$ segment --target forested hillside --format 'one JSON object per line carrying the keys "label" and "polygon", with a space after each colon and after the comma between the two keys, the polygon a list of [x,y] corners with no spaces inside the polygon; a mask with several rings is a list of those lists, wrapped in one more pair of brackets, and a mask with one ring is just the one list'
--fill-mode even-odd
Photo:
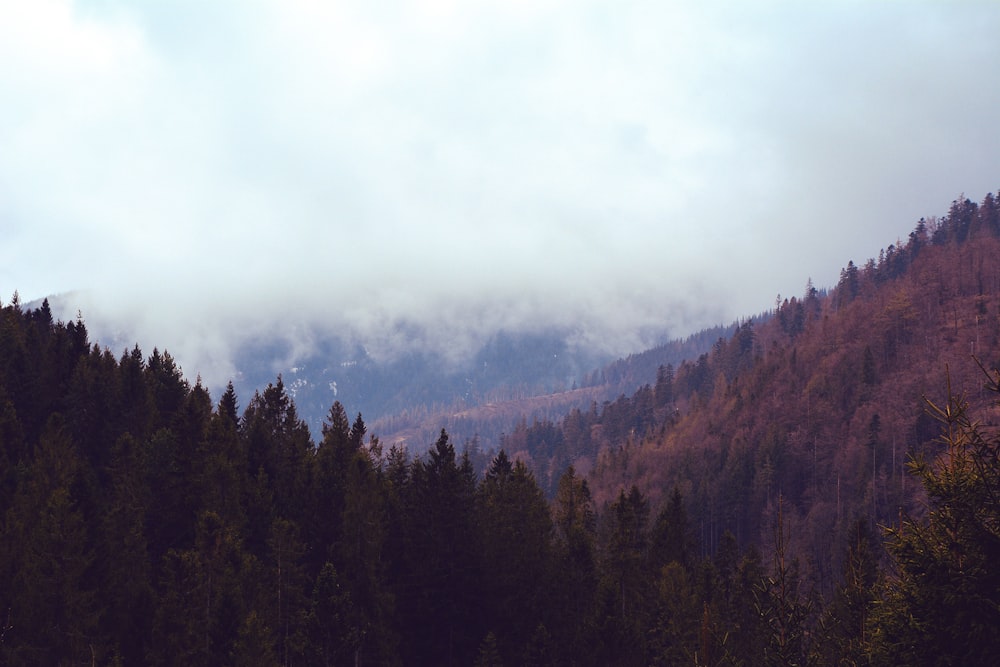
{"label": "forested hillside", "polygon": [[[662,367],[654,385],[555,422],[523,424],[481,471],[472,452],[459,453],[443,429],[424,458],[414,459],[370,435],[361,414],[352,418],[334,402],[316,443],[280,378],[242,402],[232,386],[217,399],[181,374],[169,353],[134,348],[119,355],[91,343],[84,321],[55,322],[47,305],[23,309],[16,295],[0,311],[0,663],[14,665],[308,665],[990,664],[1000,650],[1000,439],[994,427],[1000,375],[982,370],[1000,366],[1000,217],[992,194],[980,206],[962,198],[942,220],[922,220],[907,240],[860,267],[849,263],[836,289],[783,301],[767,321],[748,321],[694,362]],[[533,468],[508,454],[530,453]]]}
{"label": "forested hillside", "polygon": [[834,291],[820,298],[809,285],[801,298],[784,299],[769,322],[744,326],[707,355],[664,374],[659,384],[638,394],[618,408],[606,407],[599,426],[620,433],[631,423],[630,437],[612,439],[600,450],[592,484],[597,499],[610,500],[621,485],[635,483],[657,502],[664,491],[679,485],[686,495],[707,554],[714,551],[724,531],[732,531],[742,543],[766,543],[778,496],[784,499],[790,549],[801,558],[804,576],[826,591],[839,575],[840,548],[860,515],[874,525],[896,525],[901,512],[915,511],[923,492],[907,473],[906,462],[915,455],[937,450],[938,425],[927,415],[924,397],[940,400],[950,388],[980,406],[987,398],[975,357],[990,369],[1000,366],[1000,217],[992,194],[979,205],[964,199],[956,201],[945,218],[919,221],[905,244],[892,245],[860,266],[848,262]]}
{"label": "forested hillside", "polygon": [[[459,442],[488,451],[496,452],[505,437],[523,433],[531,422],[556,422],[572,410],[585,410],[633,393],[644,385],[656,381],[658,366],[675,365],[709,351],[720,337],[730,337],[737,325],[712,327],[628,356],[581,374],[571,387],[555,393],[540,391],[538,384],[501,382],[479,384],[489,387],[489,391],[471,391],[451,402],[432,405],[415,401],[405,409],[375,418],[371,426],[388,443],[406,445],[410,451],[423,452],[443,426]],[[507,346],[503,354],[496,354],[487,362],[520,367],[524,376],[528,376],[527,367],[542,370],[549,361],[533,354],[524,355],[522,344]],[[413,374],[409,381],[436,382],[433,374]],[[523,460],[529,456],[528,444],[522,443],[518,453]],[[480,352],[476,367],[486,361]],[[553,491],[559,473],[550,480]],[[474,381],[470,379],[465,382],[470,388]],[[511,360],[519,356],[527,357],[518,361]]]}
{"label": "forested hillside", "polygon": [[859,266],[849,261],[834,289],[822,293],[808,281],[802,296],[782,299],[772,314],[743,321],[729,338],[719,338],[711,351],[676,366],[661,366],[656,381],[627,396],[550,420],[525,424],[502,440],[507,451],[524,453],[542,479],[554,483],[567,464],[592,474],[592,488],[599,503],[613,500],[620,488],[635,483],[657,504],[676,485],[685,492],[706,553],[711,553],[727,529],[743,544],[761,541],[779,493],[785,498],[787,519],[803,530],[793,530],[792,541],[809,564],[809,576],[828,587],[837,572],[834,544],[843,540],[853,518],[861,513],[877,524],[889,524],[919,499],[920,491],[905,472],[909,457],[926,450],[939,433],[926,411],[924,397],[940,397],[950,387],[978,404],[986,399],[975,357],[990,369],[1000,364],[1000,216],[996,199],[991,193],[979,205],[963,197],[953,203],[946,217],[919,220],[905,243],[892,244]]}

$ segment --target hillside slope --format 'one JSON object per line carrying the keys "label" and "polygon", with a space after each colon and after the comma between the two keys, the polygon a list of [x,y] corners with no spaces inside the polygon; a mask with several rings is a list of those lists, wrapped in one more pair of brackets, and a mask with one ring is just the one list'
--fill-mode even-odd
{"label": "hillside slope", "polygon": [[[715,326],[611,362],[580,375],[578,384],[551,392],[543,391],[546,365],[531,357],[517,360],[521,350],[512,348],[499,360],[522,369],[520,382],[493,382],[487,391],[456,393],[453,402],[430,405],[415,401],[401,410],[373,419],[371,428],[385,443],[404,445],[414,452],[423,451],[437,436],[442,427],[457,441],[476,446],[487,452],[499,449],[507,437],[530,423],[555,421],[574,410],[587,411],[633,393],[656,380],[658,368],[676,365],[705,353],[721,338],[731,336],[737,324],[726,326]],[[410,377],[409,382],[430,381],[430,377]]]}
{"label": "hillside slope", "polygon": [[596,497],[609,500],[622,485],[635,483],[655,497],[678,485],[689,500],[705,546],[711,550],[725,530],[765,545],[778,497],[782,497],[793,545],[818,581],[828,581],[838,571],[830,556],[844,540],[850,523],[860,515],[886,526],[897,522],[901,512],[918,510],[919,489],[907,475],[906,461],[918,452],[935,450],[939,426],[926,415],[924,397],[940,402],[950,389],[968,396],[973,403],[985,401],[982,373],[973,356],[989,368],[1000,366],[1000,227],[995,198],[989,194],[981,205],[959,199],[944,219],[920,222],[903,247],[891,246],[860,268],[849,262],[836,289],[823,298],[812,295],[784,302],[769,322],[742,331],[708,355],[704,380],[692,387],[693,367],[680,368],[674,390],[679,417],[669,425],[656,425],[642,438],[603,448],[592,481]]}
{"label": "hillside slope", "polygon": [[805,575],[824,588],[840,573],[839,555],[852,521],[864,516],[883,526],[897,523],[902,512],[919,512],[921,491],[908,475],[906,462],[918,452],[934,452],[940,426],[925,413],[925,398],[941,400],[949,389],[967,395],[973,404],[985,401],[977,358],[988,368],[1000,366],[1000,217],[995,196],[988,194],[980,205],[960,197],[942,219],[921,219],[905,243],[891,245],[860,267],[849,261],[836,288],[822,294],[808,285],[804,297],[785,300],[769,317],[744,322],[705,355],[661,371],[656,383],[590,411],[574,410],[557,421],[528,424],[505,441],[507,451],[525,451],[544,485],[553,481],[569,463],[588,473],[597,503],[610,503],[622,489],[634,484],[658,506],[676,486],[687,499],[703,550],[711,554],[727,530],[742,543],[769,544],[779,498],[790,529],[790,549],[801,558]]}

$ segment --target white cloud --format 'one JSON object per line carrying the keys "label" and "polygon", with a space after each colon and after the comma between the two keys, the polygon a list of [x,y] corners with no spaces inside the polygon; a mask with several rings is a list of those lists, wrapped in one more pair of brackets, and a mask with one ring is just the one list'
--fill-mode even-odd
{"label": "white cloud", "polygon": [[399,339],[401,316],[465,340],[480,327],[568,325],[625,353],[651,330],[686,331],[766,309],[777,293],[800,293],[807,277],[828,285],[848,259],[862,261],[907,232],[920,216],[942,212],[960,191],[977,198],[996,186],[1000,138],[991,130],[999,93],[990,84],[999,57],[1000,8],[982,4],[756,3],[752,6],[696,2],[351,2],[145,3],[0,0],[0,225],[0,288],[31,298],[83,287],[95,289],[88,320],[119,314],[139,321],[147,344],[184,351],[186,371],[211,364],[223,375],[228,342],[288,317],[305,324],[354,328],[389,345]]}

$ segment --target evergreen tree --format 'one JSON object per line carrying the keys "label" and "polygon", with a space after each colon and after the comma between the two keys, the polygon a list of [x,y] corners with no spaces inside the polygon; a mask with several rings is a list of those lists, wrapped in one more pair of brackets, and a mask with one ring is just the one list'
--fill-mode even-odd
{"label": "evergreen tree", "polygon": [[733,614],[728,626],[729,639],[726,643],[732,655],[750,665],[765,664],[765,656],[771,633],[765,611],[767,607],[762,608],[760,598],[761,586],[767,576],[760,553],[755,545],[750,545],[743,554],[736,570],[731,590],[730,604]]}
{"label": "evergreen tree", "polygon": [[644,607],[641,598],[644,592],[641,582],[647,571],[644,566],[648,545],[648,530],[647,525],[649,509],[648,501],[634,484],[627,494],[623,489],[615,503],[611,505],[612,533],[605,566],[617,589],[622,619],[628,619]]}
{"label": "evergreen tree", "polygon": [[218,415],[223,418],[236,430],[239,426],[238,401],[235,389],[232,381],[229,381],[217,408]]}
{"label": "evergreen tree", "polygon": [[[888,530],[888,547],[896,568],[895,574],[887,578],[871,621],[877,660],[886,664],[991,665],[1000,653],[1000,505],[1000,438],[972,418],[967,400],[949,392],[946,405],[928,404],[930,412],[943,423],[943,453],[932,459],[917,457],[911,466],[926,490],[929,505],[926,519],[906,518],[898,528]],[[1000,372],[987,375],[986,389],[1000,394]]]}
{"label": "evergreen tree", "polygon": [[697,664],[698,634],[701,617],[699,613],[702,606],[699,601],[688,571],[677,561],[671,561],[661,567],[655,582],[656,587],[655,610],[649,632],[649,663],[657,665]]}
{"label": "evergreen tree", "polygon": [[146,364],[139,346],[137,344],[130,352],[124,353],[119,361],[119,365],[121,393],[121,423],[123,431],[130,434],[138,441],[144,441],[150,436],[155,413],[152,393],[146,375]]}
{"label": "evergreen tree", "polygon": [[694,564],[695,542],[694,534],[690,525],[683,499],[679,489],[675,487],[668,502],[657,516],[653,526],[650,538],[650,566],[652,572],[659,572],[662,567],[671,562],[676,562],[690,572]]}
{"label": "evergreen tree", "polygon": [[858,518],[851,528],[851,540],[843,568],[843,580],[835,589],[832,601],[824,611],[818,649],[823,664],[866,664],[870,653],[869,616],[875,597],[874,589],[878,572],[875,554],[874,537],[867,520]]}
{"label": "evergreen tree", "polygon": [[189,387],[173,357],[165,350],[162,354],[155,347],[146,364],[146,372],[156,411],[155,428],[169,427],[176,412],[180,409],[187,394]]}
{"label": "evergreen tree", "polygon": [[343,570],[343,563],[339,559],[338,549],[343,535],[343,522],[347,490],[347,477],[355,454],[358,450],[352,438],[347,414],[340,402],[336,400],[331,407],[322,427],[323,436],[309,464],[306,493],[309,506],[314,510],[303,517],[303,525],[307,541],[314,546],[310,559],[311,571],[316,573],[327,560]]}
{"label": "evergreen tree", "polygon": [[97,634],[101,603],[98,598],[93,575],[94,555],[86,518],[78,505],[76,494],[85,464],[78,455],[65,421],[58,415],[53,414],[43,432],[34,458],[18,485],[12,504],[5,513],[2,539],[4,576],[2,608],[7,616],[3,650],[7,664],[64,664],[92,659],[98,653],[102,658],[107,646],[102,646]]}
{"label": "evergreen tree", "polygon": [[358,614],[350,595],[342,584],[342,580],[333,564],[327,562],[320,571],[313,589],[306,621],[308,636],[309,664],[329,666],[344,664],[356,664],[357,651],[361,644],[363,631],[359,624]]}
{"label": "evergreen tree", "polygon": [[627,493],[622,488],[616,501],[611,505],[608,517],[609,530],[601,565],[603,574],[596,611],[597,626],[602,635],[606,659],[613,655],[619,655],[622,664],[642,664],[646,662],[646,645],[645,640],[651,596],[647,564],[649,504],[644,496],[634,484]]}
{"label": "evergreen tree", "polygon": [[239,638],[244,616],[244,583],[253,583],[256,572],[247,567],[248,561],[243,557],[242,544],[236,531],[223,523],[219,515],[203,511],[198,517],[194,544],[189,549],[171,549],[163,559],[156,612],[153,622],[153,638],[148,660],[153,665],[214,665],[226,663]]}
{"label": "evergreen tree", "polygon": [[443,430],[425,462],[413,462],[406,503],[407,514],[404,526],[404,560],[399,603],[403,644],[400,649],[416,664],[463,665],[471,663],[482,634],[479,547],[474,517],[475,476],[466,457],[459,463],[447,433]]}
{"label": "evergreen tree", "polygon": [[15,489],[27,463],[28,453],[24,437],[23,428],[15,410],[13,403],[9,398],[1,382],[0,384],[0,507],[9,507]]}
{"label": "evergreen tree", "polygon": [[273,494],[274,509],[278,515],[297,521],[303,517],[304,495],[301,491],[305,485],[308,457],[313,448],[307,424],[299,419],[294,403],[286,391],[280,375],[275,383],[269,384],[262,394],[256,393],[244,413],[242,431],[248,458],[249,473],[254,476],[263,471]]}
{"label": "evergreen tree", "polygon": [[265,602],[261,605],[260,616],[271,630],[275,649],[282,665],[289,664],[292,655],[300,650],[295,641],[303,632],[304,619],[302,612],[306,607],[308,577],[302,563],[308,546],[301,541],[298,526],[292,521],[278,516],[272,519],[267,544],[267,552],[262,564],[264,572],[261,596]]}
{"label": "evergreen tree", "polygon": [[675,372],[672,364],[667,364],[666,366],[660,365],[657,370],[657,377],[654,392],[657,407],[664,407],[669,405],[674,401],[673,386]]}
{"label": "evergreen tree", "polygon": [[258,667],[276,667],[281,664],[276,654],[271,630],[263,621],[257,611],[251,611],[244,620],[240,629],[238,639],[233,649],[231,664],[236,665],[254,665]]}
{"label": "evergreen tree", "polygon": [[217,513],[226,524],[237,528],[242,534],[245,530],[248,520],[244,503],[250,481],[247,476],[248,468],[247,455],[238,431],[238,423],[235,416],[236,404],[235,394],[231,383],[214,413],[210,415],[207,430],[197,452],[199,485],[201,489],[202,508]]}
{"label": "evergreen tree", "polygon": [[473,667],[503,667],[503,662],[497,647],[497,640],[494,633],[490,632],[486,636],[480,646],[478,654],[473,664]]}
{"label": "evergreen tree", "polygon": [[560,611],[549,621],[555,644],[561,647],[571,663],[587,664],[591,646],[598,638],[588,631],[588,625],[592,620],[597,584],[595,513],[587,481],[577,476],[571,465],[560,478],[553,508],[555,535],[553,554],[552,586],[554,590],[551,606]]}
{"label": "evergreen tree", "polygon": [[766,625],[768,630],[762,658],[765,665],[804,665],[811,648],[808,644],[807,621],[811,612],[810,605],[802,598],[799,588],[798,561],[789,555],[783,504],[783,497],[779,494],[777,509],[773,531],[774,547],[774,561],[772,574],[761,579],[756,589],[756,610]]}
{"label": "evergreen tree", "polygon": [[483,596],[488,614],[485,622],[496,634],[501,654],[511,661],[515,656],[520,657],[534,629],[543,621],[544,604],[548,601],[549,551],[552,529],[551,517],[543,495],[532,474],[521,461],[512,464],[502,449],[488,468],[477,494],[477,519],[482,536]]}
{"label": "evergreen tree", "polygon": [[151,638],[151,624],[155,603],[150,559],[145,529],[145,523],[151,498],[147,478],[148,462],[145,449],[127,432],[118,439],[113,450],[109,474],[110,495],[101,520],[101,538],[98,544],[97,561],[106,611],[102,618],[102,628],[124,664],[140,664],[144,662]]}
{"label": "evergreen tree", "polygon": [[[384,552],[387,534],[386,496],[383,482],[368,449],[358,448],[353,453],[345,472],[342,523],[342,531],[336,552],[344,572],[352,573],[346,587],[354,602],[357,612],[357,624],[360,632],[354,655],[357,664],[372,659],[383,663],[390,660],[391,652],[395,650],[395,637],[390,625],[393,598],[387,589]],[[354,426],[362,425],[353,432],[359,437],[364,433],[364,427],[359,414]]]}

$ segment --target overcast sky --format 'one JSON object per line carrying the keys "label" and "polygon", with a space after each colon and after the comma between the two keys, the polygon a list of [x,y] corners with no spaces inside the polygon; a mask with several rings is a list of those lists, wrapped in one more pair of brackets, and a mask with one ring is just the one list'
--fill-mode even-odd
{"label": "overcast sky", "polygon": [[834,285],[848,259],[861,263],[909,232],[921,216],[942,215],[961,192],[976,201],[1000,187],[1000,2],[761,2],[541,0],[382,2],[39,0],[0,0],[0,298],[6,303],[16,288],[23,301],[76,290],[87,323],[127,322],[145,347],[168,347],[190,375],[224,376],[228,344],[285,323],[288,331],[335,329],[359,333],[377,352],[404,338],[400,318],[457,340],[474,340],[481,330],[558,325],[624,354],[666,333],[676,336],[772,308],[776,295],[801,295],[808,277],[819,287]]}

